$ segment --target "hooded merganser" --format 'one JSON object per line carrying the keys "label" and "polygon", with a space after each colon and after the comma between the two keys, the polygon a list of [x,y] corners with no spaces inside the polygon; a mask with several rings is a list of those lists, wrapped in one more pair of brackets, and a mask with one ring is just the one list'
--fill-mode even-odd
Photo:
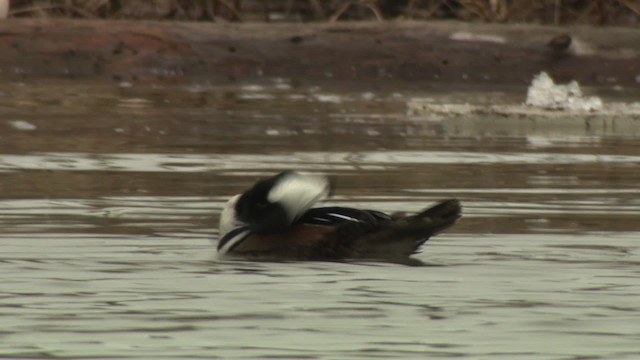
{"label": "hooded merganser", "polygon": [[221,256],[238,256],[248,258],[290,260],[321,260],[406,258],[415,253],[429,238],[454,224],[461,215],[461,207],[457,199],[443,201],[414,215],[396,214],[389,215],[376,211],[333,206],[312,208],[314,204],[328,197],[332,188],[329,181],[325,176],[310,175],[287,171],[267,179],[259,181],[250,189],[242,194],[233,196],[224,207],[220,219],[220,239],[217,250]]}

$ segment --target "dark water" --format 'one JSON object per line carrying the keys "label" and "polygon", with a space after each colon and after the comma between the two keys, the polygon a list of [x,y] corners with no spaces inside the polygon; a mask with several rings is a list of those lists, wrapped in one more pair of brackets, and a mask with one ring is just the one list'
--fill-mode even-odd
{"label": "dark water", "polygon": [[[110,87],[72,84],[6,85],[0,89],[0,275],[0,358],[214,358],[405,359],[418,358],[523,359],[636,359],[640,357],[640,160],[638,131],[586,128],[579,123],[561,127],[537,126],[527,119],[513,125],[491,119],[459,120],[406,116],[406,101],[417,96],[434,102],[469,101],[476,103],[522,101],[510,90],[445,92],[408,90],[334,91],[323,88],[293,88],[287,80],[275,80],[267,84],[231,88],[197,87]],[[338,188],[331,203],[362,206],[387,211],[415,211],[441,198],[458,197],[465,205],[464,218],[453,229],[431,240],[418,258],[428,265],[417,267],[379,263],[263,263],[222,261],[215,257],[217,215],[226,199],[260,178],[288,168],[331,174]]]}

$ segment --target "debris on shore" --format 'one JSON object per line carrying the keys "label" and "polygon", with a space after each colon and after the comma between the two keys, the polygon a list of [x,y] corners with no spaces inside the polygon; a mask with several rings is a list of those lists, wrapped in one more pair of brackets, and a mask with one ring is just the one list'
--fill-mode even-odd
{"label": "debris on shore", "polygon": [[599,111],[603,109],[603,104],[601,99],[596,96],[584,96],[579,84],[575,80],[565,85],[559,84],[555,84],[554,80],[544,71],[535,76],[528,90],[525,105],[537,108],[552,110],[583,111]]}
{"label": "debris on shore", "polygon": [[430,99],[412,98],[407,103],[407,112],[409,116],[434,116],[434,120],[449,116],[464,116],[477,115],[535,119],[540,118],[567,119],[571,118],[582,119],[607,119],[624,117],[630,120],[640,120],[640,102],[626,103],[617,102],[613,103],[604,103],[600,97],[583,95],[580,85],[575,80],[565,85],[556,83],[546,72],[536,75],[528,89],[526,99],[523,104],[492,104],[448,103],[438,103]]}

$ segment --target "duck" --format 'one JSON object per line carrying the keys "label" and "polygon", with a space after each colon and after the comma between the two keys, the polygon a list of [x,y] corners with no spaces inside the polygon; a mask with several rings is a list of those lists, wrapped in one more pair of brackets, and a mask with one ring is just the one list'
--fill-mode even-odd
{"label": "duck", "polygon": [[409,215],[403,212],[389,214],[374,210],[337,206],[316,206],[328,198],[333,191],[332,183],[327,176],[293,171],[284,171],[268,178],[257,181],[253,186],[241,194],[232,196],[223,207],[220,216],[219,227],[218,256],[226,258],[277,260],[339,261],[353,259],[390,259],[407,258],[419,252],[421,247],[428,239],[453,225],[461,216],[461,205],[457,199],[447,199],[414,214]]}

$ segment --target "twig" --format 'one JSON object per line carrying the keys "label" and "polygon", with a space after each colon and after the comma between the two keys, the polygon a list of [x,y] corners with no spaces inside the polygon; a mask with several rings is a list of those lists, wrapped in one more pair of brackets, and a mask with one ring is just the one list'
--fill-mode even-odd
{"label": "twig", "polygon": [[216,21],[215,20],[216,13],[215,13],[213,1],[206,1],[205,6],[205,13],[210,17],[212,21]]}
{"label": "twig", "polygon": [[410,0],[404,10],[404,14],[408,16],[409,20],[413,18],[414,10],[415,5],[418,0]]}
{"label": "twig", "polygon": [[329,21],[332,22],[336,22],[345,11],[353,4],[355,0],[348,0],[330,17]]}
{"label": "twig", "polygon": [[461,0],[460,3],[466,10],[475,15],[485,20],[485,21],[490,20],[490,16],[487,15],[487,9],[485,4],[480,2],[476,0]]}
{"label": "twig", "polygon": [[369,1],[368,1],[364,3],[364,6],[371,10],[374,14],[379,22],[385,20],[380,11],[376,5]]}
{"label": "twig", "polygon": [[11,14],[14,15],[24,13],[29,13],[39,11],[47,10],[59,9],[60,5],[34,5],[26,7],[18,9],[12,10],[11,9]]}
{"label": "twig", "polygon": [[[595,2],[591,2],[581,13],[577,14],[577,22],[583,22],[585,17],[587,18],[590,16],[589,15],[597,5],[597,3]],[[591,22],[590,20],[587,22]]]}
{"label": "twig", "polygon": [[228,0],[215,0],[225,6],[232,14],[236,21],[237,20],[238,22],[242,22],[242,18],[240,14],[236,8],[235,7],[235,6],[229,3]]}
{"label": "twig", "polygon": [[428,19],[432,17],[436,12],[441,7],[444,5],[448,5],[447,2],[447,0],[441,0],[435,4],[432,5],[431,8],[427,10],[427,13],[426,18]]}
{"label": "twig", "polygon": [[321,3],[317,0],[309,0],[310,3],[314,10],[314,11],[319,18],[324,19],[326,18],[326,13]]}
{"label": "twig", "polygon": [[7,17],[9,13],[9,0],[0,0],[0,19],[3,19]]}
{"label": "twig", "polygon": [[[286,19],[290,19],[292,11],[293,5],[294,0],[287,0],[286,5],[285,3],[285,8],[284,12],[285,16]],[[269,0],[266,0],[265,3],[269,4]],[[268,17],[268,14],[267,15]]]}
{"label": "twig", "polygon": [[334,22],[338,20],[348,8],[352,5],[357,1],[358,1],[359,5],[363,6],[371,10],[376,17],[379,22],[385,19],[382,14],[376,5],[371,0],[350,0],[345,2],[342,7],[337,10],[330,18],[330,22]]}
{"label": "twig", "polygon": [[631,2],[628,0],[618,0],[618,1],[635,13],[640,16],[640,4]]}

